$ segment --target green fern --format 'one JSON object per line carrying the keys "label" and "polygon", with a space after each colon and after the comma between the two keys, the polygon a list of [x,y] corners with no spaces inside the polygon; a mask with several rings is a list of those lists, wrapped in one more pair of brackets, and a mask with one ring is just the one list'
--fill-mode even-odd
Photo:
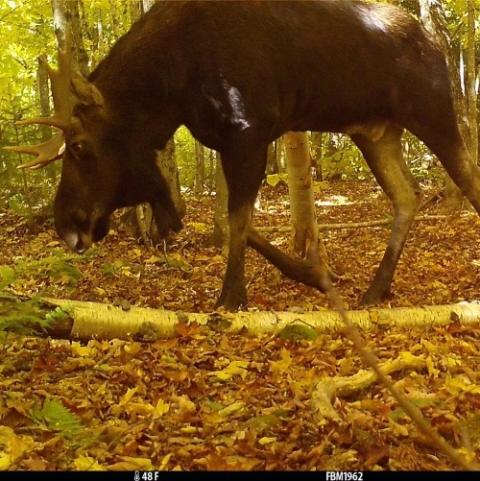
{"label": "green fern", "polygon": [[41,408],[33,408],[30,413],[30,416],[33,421],[49,430],[57,432],[62,436],[68,439],[72,439],[78,436],[84,428],[80,419],[80,418],[70,411],[61,403],[54,399],[46,398]]}
{"label": "green fern", "polygon": [[30,412],[30,417],[37,425],[46,430],[55,432],[70,442],[72,447],[76,448],[80,447],[85,448],[91,445],[97,441],[99,437],[98,433],[85,427],[79,417],[73,413],[60,402],[51,398],[46,398],[41,408],[33,408]]}
{"label": "green fern", "polygon": [[67,316],[66,312],[58,313],[56,308],[53,312],[45,315],[44,305],[40,299],[34,298],[22,302],[22,301],[8,293],[0,290],[0,331],[8,331],[26,335],[31,334],[36,331],[46,329],[59,319],[60,315]]}

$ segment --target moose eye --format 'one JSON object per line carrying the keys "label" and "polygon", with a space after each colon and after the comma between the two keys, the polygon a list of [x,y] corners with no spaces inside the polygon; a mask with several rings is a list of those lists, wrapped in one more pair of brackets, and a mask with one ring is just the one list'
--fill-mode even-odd
{"label": "moose eye", "polygon": [[81,154],[84,150],[84,144],[81,142],[73,142],[69,147],[72,152],[76,155],[77,155]]}

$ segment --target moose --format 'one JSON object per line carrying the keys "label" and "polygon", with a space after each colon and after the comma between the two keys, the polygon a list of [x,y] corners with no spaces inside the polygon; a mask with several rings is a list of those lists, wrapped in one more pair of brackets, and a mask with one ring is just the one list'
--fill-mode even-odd
{"label": "moose", "polygon": [[30,120],[60,129],[50,142],[34,147],[14,147],[18,151],[38,154],[29,167],[37,168],[63,157],[62,175],[54,203],[55,228],[71,249],[81,253],[108,233],[110,216],[116,208],[149,202],[162,235],[183,227],[166,182],[155,165],[155,151],[163,148],[179,126],[184,124],[201,143],[220,152],[229,193],[228,206],[230,234],[227,268],[218,305],[233,311],[246,303],[244,264],[246,245],[250,245],[292,278],[323,290],[330,288],[327,276],[310,261],[291,258],[273,246],[251,226],[253,206],[265,170],[268,144],[287,131],[328,131],[348,134],[361,151],[372,172],[393,204],[394,222],[386,251],[374,278],[362,301],[370,305],[388,296],[396,265],[421,199],[421,191],[402,157],[401,136],[406,128],[426,144],[480,214],[480,170],[471,161],[457,125],[449,75],[444,55],[417,21],[402,9],[384,4],[352,0],[288,1],[239,1],[177,1],[156,3],[115,45],[87,80],[71,70],[67,60],[60,58],[60,70],[51,72],[55,110],[54,117]]}

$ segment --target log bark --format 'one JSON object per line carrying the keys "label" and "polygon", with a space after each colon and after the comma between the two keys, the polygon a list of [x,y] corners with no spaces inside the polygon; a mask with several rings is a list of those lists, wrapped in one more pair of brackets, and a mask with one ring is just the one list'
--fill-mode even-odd
{"label": "log bark", "polygon": [[[176,325],[180,323],[190,323],[224,325],[229,331],[238,332],[244,329],[253,334],[279,333],[286,328],[294,325],[307,326],[321,332],[330,332],[344,329],[344,323],[338,311],[327,310],[303,312],[254,312],[242,311],[234,313],[189,313],[129,306],[125,308],[99,303],[73,300],[43,299],[51,308],[60,307],[68,316],[69,321],[62,320],[59,326],[52,325],[45,333],[58,337],[75,338],[86,340],[94,338],[101,339],[132,339],[147,341],[171,337],[176,334]],[[346,312],[353,325],[365,330],[383,326],[412,328],[413,327],[425,328],[436,325],[444,325],[455,321],[466,325],[480,323],[480,303],[461,302],[457,304],[408,308],[376,308]]]}

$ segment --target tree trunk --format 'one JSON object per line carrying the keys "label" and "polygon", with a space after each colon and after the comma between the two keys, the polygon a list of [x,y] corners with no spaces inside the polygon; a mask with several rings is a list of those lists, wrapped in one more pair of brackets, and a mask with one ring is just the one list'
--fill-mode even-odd
{"label": "tree trunk", "polygon": [[157,0],[142,0],[143,10],[143,14],[144,14],[149,11],[150,8],[155,4]]}
{"label": "tree trunk", "polygon": [[318,228],[315,211],[314,196],[312,181],[310,157],[307,134],[302,132],[288,132],[284,136],[287,158],[287,166],[291,219],[293,234],[293,250],[298,255],[322,266],[329,273],[326,251],[318,233]]}
{"label": "tree trunk", "polygon": [[318,228],[316,220],[312,183],[311,168],[308,146],[308,141],[306,133],[296,132],[289,132],[284,135],[285,144],[287,155],[287,166],[291,220],[293,231],[293,251],[302,257],[306,257],[312,245],[315,250],[318,241]]}
{"label": "tree trunk", "polygon": [[[42,55],[37,58],[37,84],[41,116],[46,117],[50,116],[50,105],[49,84],[47,62],[46,55]],[[50,127],[45,125],[39,125],[42,141],[44,142],[48,141],[52,135]],[[52,163],[46,167],[46,174],[53,182],[55,179],[56,167],[55,163]]]}
{"label": "tree trunk", "polygon": [[[468,123],[467,107],[464,96],[462,94],[460,74],[455,55],[452,46],[444,10],[439,0],[418,0],[420,11],[420,20],[426,29],[435,40],[445,55],[450,75],[454,100],[457,116],[457,121],[462,135],[468,146],[470,143],[470,139]],[[463,196],[460,190],[447,174],[445,177],[445,192],[446,204],[449,209],[456,209],[460,207],[463,200]]]}
{"label": "tree trunk", "polygon": [[476,165],[478,162],[478,133],[477,110],[476,76],[475,33],[475,6],[473,0],[468,0],[467,6],[468,10],[468,24],[466,66],[466,92],[468,108],[468,122],[470,129],[470,144],[469,146],[472,160]]}
{"label": "tree trunk", "polygon": [[175,155],[175,144],[173,136],[167,143],[165,147],[162,151],[157,152],[156,163],[162,175],[165,179],[169,187],[173,202],[181,218],[185,215],[186,209],[185,202],[181,195],[178,169],[176,164]]}
{"label": "tree trunk", "polygon": [[142,16],[143,12],[143,4],[142,0],[133,0],[129,2],[129,6],[130,20],[132,24],[136,21]]}
{"label": "tree trunk", "polygon": [[323,132],[311,132],[311,150],[312,154],[311,158],[312,166],[314,169],[314,178],[319,181],[323,180],[322,165],[322,146]]}
{"label": "tree trunk", "polygon": [[215,188],[216,178],[216,154],[214,150],[210,149],[208,149],[209,166],[208,185],[209,190],[210,194],[212,193]]}
{"label": "tree trunk", "polygon": [[199,194],[203,193],[204,189],[205,179],[205,149],[203,145],[199,141],[195,140],[195,158],[196,162],[195,179],[195,193]]}
{"label": "tree trunk", "polygon": [[[41,116],[46,117],[50,116],[50,106],[49,85],[47,63],[47,59],[45,53],[37,58],[37,83]],[[46,141],[51,138],[51,130],[49,126],[41,125],[40,129],[42,140]]]}
{"label": "tree trunk", "polygon": [[71,27],[72,37],[72,45],[74,65],[75,65],[83,76],[87,77],[89,73],[89,57],[84,45],[81,19],[80,12],[84,10],[81,5],[84,0],[69,0],[67,3],[67,13],[69,22]]}
{"label": "tree trunk", "polygon": [[280,137],[276,139],[275,143],[276,149],[275,147],[277,165],[279,174],[280,173],[285,172],[286,168],[285,164],[284,147],[284,137]]}
{"label": "tree trunk", "polygon": [[216,163],[216,196],[214,220],[213,242],[215,246],[225,249],[228,244],[229,236],[228,213],[228,187],[224,175],[222,165],[219,154],[216,153],[217,160]]}
{"label": "tree trunk", "polygon": [[278,168],[276,152],[276,142],[273,142],[269,144],[267,156],[267,166],[266,170],[268,175],[274,174],[278,173]]}
{"label": "tree trunk", "polygon": [[52,2],[53,19],[54,23],[54,28],[58,46],[60,50],[64,50],[65,48],[67,28],[68,28],[66,0],[51,0]]}

